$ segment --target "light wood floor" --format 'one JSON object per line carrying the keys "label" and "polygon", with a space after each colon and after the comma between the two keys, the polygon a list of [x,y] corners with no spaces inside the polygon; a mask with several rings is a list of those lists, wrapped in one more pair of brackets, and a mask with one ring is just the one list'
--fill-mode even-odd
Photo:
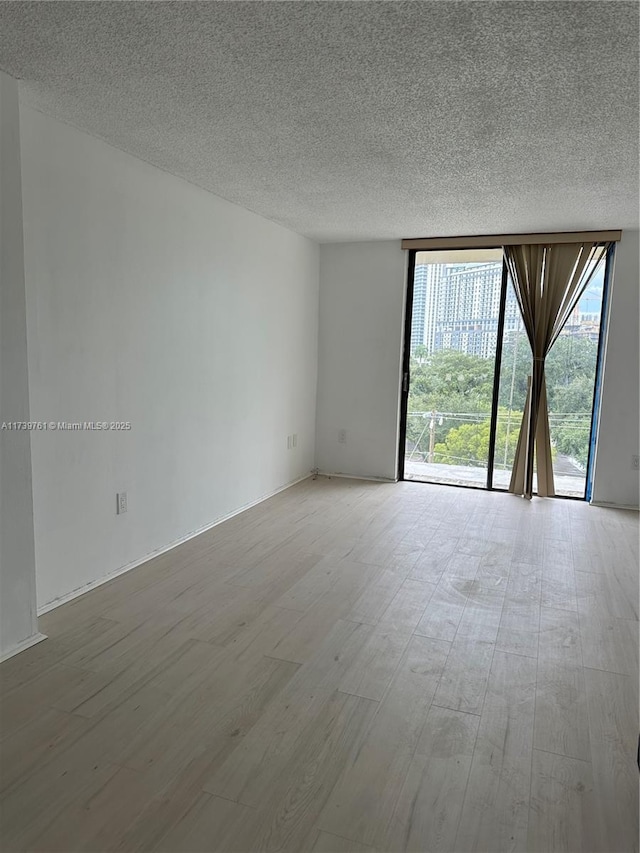
{"label": "light wood floor", "polygon": [[324,479],[305,482],[41,618],[41,628],[50,638],[0,666],[2,690],[2,850],[79,851],[354,851],[598,851],[629,853],[638,844],[638,515],[564,500],[525,500],[502,494],[409,483],[395,485]]}

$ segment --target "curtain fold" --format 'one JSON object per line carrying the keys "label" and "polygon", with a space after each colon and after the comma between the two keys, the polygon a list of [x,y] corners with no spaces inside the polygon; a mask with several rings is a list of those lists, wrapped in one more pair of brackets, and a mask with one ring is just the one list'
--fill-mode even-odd
{"label": "curtain fold", "polygon": [[533,493],[534,463],[537,470],[537,491],[540,496],[555,496],[545,377],[545,359],[577,304],[595,271],[606,254],[607,245],[593,243],[558,243],[550,245],[504,246],[505,258],[532,352],[532,368],[509,488],[510,492],[531,498]]}

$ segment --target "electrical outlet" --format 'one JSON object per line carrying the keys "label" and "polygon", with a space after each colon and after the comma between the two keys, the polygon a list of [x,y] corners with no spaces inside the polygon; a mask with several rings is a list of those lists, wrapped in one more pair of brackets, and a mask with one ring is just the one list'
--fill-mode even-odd
{"label": "electrical outlet", "polygon": [[632,458],[632,468],[635,470],[640,470],[640,456],[638,455],[633,455]]}
{"label": "electrical outlet", "polygon": [[347,441],[347,433],[346,429],[340,429],[338,432],[338,442],[341,443],[345,444]]}
{"label": "electrical outlet", "polygon": [[127,499],[127,492],[121,492],[116,495],[117,500],[116,505],[116,512],[118,515],[126,513],[128,508]]}
{"label": "electrical outlet", "polygon": [[292,448],[296,448],[297,446],[297,434],[293,434],[292,437]]}

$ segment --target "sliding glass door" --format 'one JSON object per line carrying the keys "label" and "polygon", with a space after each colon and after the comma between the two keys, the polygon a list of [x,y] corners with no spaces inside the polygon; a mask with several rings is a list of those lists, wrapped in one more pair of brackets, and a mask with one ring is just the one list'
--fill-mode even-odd
{"label": "sliding glass door", "polygon": [[[531,351],[514,292],[504,266],[502,248],[493,249],[413,252],[411,258],[405,336],[400,474],[403,479],[480,488],[508,489],[527,391],[527,378],[531,372]],[[545,361],[555,487],[557,495],[584,498],[593,436],[594,392],[598,370],[606,275],[605,264],[601,264]]]}
{"label": "sliding glass door", "polygon": [[[591,446],[594,393],[598,369],[605,286],[606,265],[601,263],[546,359],[545,370],[555,490],[558,496],[585,498]],[[510,280],[507,291],[507,307],[512,302],[516,308],[513,326],[505,321],[499,382],[499,400],[493,480],[494,489],[508,489],[517,437],[527,390],[527,378],[531,371],[531,351],[517,305]]]}
{"label": "sliding glass door", "polygon": [[502,249],[419,252],[415,255],[413,280],[407,394],[404,478],[485,488],[489,472],[492,405],[500,315],[503,269]]}

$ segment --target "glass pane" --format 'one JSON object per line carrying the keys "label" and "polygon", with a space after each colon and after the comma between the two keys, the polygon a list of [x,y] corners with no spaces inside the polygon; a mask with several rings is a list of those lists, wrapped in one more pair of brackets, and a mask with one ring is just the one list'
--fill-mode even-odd
{"label": "glass pane", "polygon": [[417,253],[415,266],[412,324],[410,374],[405,455],[405,479],[486,487],[491,413],[502,269],[502,251],[498,249]]}
{"label": "glass pane", "polygon": [[[584,498],[597,360],[604,279],[604,263],[600,263],[586,290],[546,359],[546,379],[555,488],[558,495]],[[493,484],[495,488],[508,489],[527,390],[527,378],[531,372],[531,351],[520,315],[512,285],[509,280],[507,294],[504,339],[501,366]],[[534,474],[534,492],[537,486]]]}
{"label": "glass pane", "polygon": [[555,487],[557,495],[585,497],[586,473],[589,449],[604,283],[604,262],[598,268],[578,304],[546,359],[545,368]]}
{"label": "glass pane", "polygon": [[508,489],[526,398],[528,377],[531,373],[532,355],[511,280],[509,280],[505,306],[505,322],[499,384],[498,413],[496,425],[496,435],[493,482],[494,489]]}

